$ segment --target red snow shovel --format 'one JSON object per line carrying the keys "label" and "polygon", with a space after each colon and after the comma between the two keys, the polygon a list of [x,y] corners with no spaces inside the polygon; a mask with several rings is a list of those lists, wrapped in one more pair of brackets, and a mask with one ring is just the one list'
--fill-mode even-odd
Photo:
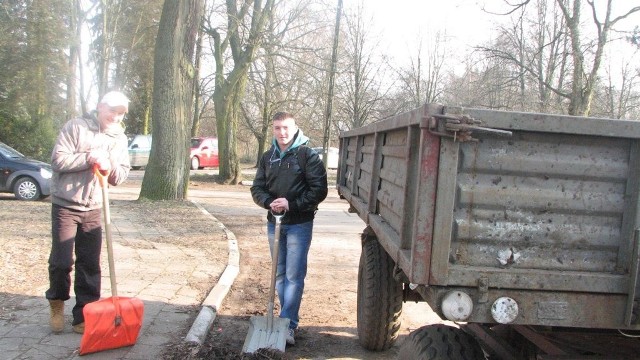
{"label": "red snow shovel", "polygon": [[114,265],[108,192],[108,185],[104,176],[94,167],[95,173],[99,180],[103,196],[103,208],[109,268],[112,296],[85,305],[83,311],[85,322],[85,330],[82,337],[80,347],[80,355],[128,346],[135,344],[142,324],[144,309],[143,302],[136,298],[118,297]]}

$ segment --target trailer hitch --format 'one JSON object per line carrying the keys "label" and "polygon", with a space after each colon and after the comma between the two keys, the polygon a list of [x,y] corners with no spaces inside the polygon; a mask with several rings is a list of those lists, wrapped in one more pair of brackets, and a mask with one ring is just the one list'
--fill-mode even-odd
{"label": "trailer hitch", "polygon": [[511,136],[513,132],[504,130],[490,128],[481,126],[483,122],[466,115],[433,114],[425,120],[427,120],[429,132],[435,135],[452,138],[455,141],[463,142],[472,141],[479,141],[471,135],[474,132],[488,133],[501,136]]}

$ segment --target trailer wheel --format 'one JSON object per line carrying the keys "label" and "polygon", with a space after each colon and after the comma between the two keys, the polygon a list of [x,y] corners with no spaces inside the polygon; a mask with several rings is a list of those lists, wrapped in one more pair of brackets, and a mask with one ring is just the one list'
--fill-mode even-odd
{"label": "trailer wheel", "polygon": [[485,359],[485,356],[478,342],[470,335],[463,330],[455,327],[442,324],[434,324],[422,327],[412,332],[403,343],[398,354],[398,359],[408,359],[425,360],[438,359],[461,360],[474,360]]}
{"label": "trailer wheel", "polygon": [[367,228],[363,233],[363,246],[359,265],[357,299],[357,330],[360,344],[367,350],[379,351],[389,349],[396,341],[400,327],[400,317],[402,310],[402,284],[395,281],[393,276],[394,262],[384,250],[371,230]]}

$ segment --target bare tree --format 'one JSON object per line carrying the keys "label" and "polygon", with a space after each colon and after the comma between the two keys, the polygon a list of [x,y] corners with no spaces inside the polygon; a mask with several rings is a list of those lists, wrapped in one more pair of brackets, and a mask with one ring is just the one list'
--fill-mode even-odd
{"label": "bare tree", "polygon": [[414,54],[409,59],[409,64],[396,70],[399,82],[399,92],[405,100],[401,108],[402,111],[410,110],[420,106],[425,103],[436,102],[441,99],[444,89],[444,68],[447,58],[447,52],[445,46],[447,33],[436,32],[434,38],[427,43],[427,49],[424,48],[425,41],[421,36]]}
{"label": "bare tree", "polygon": [[81,16],[82,10],[81,12],[80,0],[74,0],[71,9],[72,12],[69,18],[70,35],[69,58],[69,68],[68,77],[66,82],[67,86],[67,112],[69,117],[71,117],[77,113],[77,100],[78,84],[77,77],[79,61],[79,54],[81,46],[81,32],[83,20]]}
{"label": "bare tree", "polygon": [[[242,103],[242,113],[244,120],[244,124],[257,143],[255,157],[256,162],[269,145],[271,137],[271,118],[276,111],[287,110],[295,113],[305,106],[305,97],[309,97],[309,84],[313,79],[308,77],[314,65],[318,62],[318,57],[313,55],[317,50],[310,45],[309,41],[312,37],[304,35],[315,34],[318,38],[318,20],[313,17],[315,12],[309,9],[309,1],[295,3],[292,7],[286,7],[284,3],[278,3],[268,20],[263,44],[249,73],[249,83],[246,96]],[[249,139],[243,140],[248,144],[253,141]]]}
{"label": "bare tree", "polygon": [[121,9],[128,15],[120,17],[117,31],[114,36],[111,63],[110,83],[115,87],[125,91],[130,98],[132,103],[128,116],[127,127],[128,131],[137,134],[149,134],[152,128],[152,121],[151,114],[153,91],[153,66],[155,50],[154,48],[163,4],[162,0],[149,0],[142,2],[128,1],[124,2]]}
{"label": "bare tree", "polygon": [[560,0],[556,0],[563,13],[569,32],[572,46],[573,72],[571,91],[569,98],[570,102],[568,112],[573,115],[583,115],[588,116],[590,111],[594,90],[602,60],[604,49],[608,41],[610,31],[616,23],[633,13],[640,11],[640,6],[637,6],[619,16],[612,18],[612,0],[607,0],[607,5],[605,14],[603,19],[598,13],[593,0],[585,0],[590,7],[593,24],[597,31],[597,36],[591,69],[588,69],[588,65],[585,60],[583,45],[583,41],[580,28],[581,22],[581,0],[573,0],[573,5],[572,9],[565,5],[564,1]]}
{"label": "bare tree", "polygon": [[[263,32],[260,46],[257,50],[247,76],[247,85],[241,99],[238,123],[234,134],[238,151],[237,156],[243,161],[257,161],[259,157],[266,149],[271,139],[271,118],[276,111],[286,110],[295,113],[299,124],[312,139],[322,139],[322,113],[326,95],[326,60],[329,56],[326,50],[330,41],[328,13],[327,6],[314,0],[292,2],[282,1],[275,3]],[[203,88],[206,100],[211,93],[211,78],[205,77]],[[207,17],[210,23],[215,23],[215,17],[223,13],[226,19],[226,11],[213,12]],[[226,69],[231,69],[231,54],[227,53],[224,60],[229,62]],[[227,30],[223,25],[217,29],[223,34]],[[331,10],[331,18],[336,13]],[[212,27],[208,23],[205,28]]]}
{"label": "bare tree", "polygon": [[338,54],[341,17],[342,17],[343,0],[338,0],[338,3],[336,11],[336,18],[333,39],[332,54],[328,74],[328,81],[327,98],[324,116],[323,144],[324,152],[323,156],[325,168],[327,167],[327,158],[328,160],[327,152],[329,145],[330,131],[332,122],[333,102],[335,87],[335,81],[338,58]]}
{"label": "bare tree", "polygon": [[326,51],[332,39],[328,31],[331,24],[328,17],[335,17],[335,9],[331,9],[323,4],[312,0],[293,3],[280,2],[277,7],[277,15],[271,17],[261,54],[253,65],[252,71],[249,75],[250,85],[248,93],[249,97],[244,101],[242,107],[246,125],[257,141],[256,163],[269,144],[271,120],[274,112],[285,110],[296,114],[297,122],[311,139],[311,144],[317,146],[323,140],[327,115],[327,89],[326,85],[327,73],[326,66],[329,55]]}
{"label": "bare tree", "polygon": [[195,75],[192,81],[194,98],[193,111],[193,115],[191,131],[191,136],[194,137],[198,136],[200,128],[200,111],[202,95],[201,90],[200,74],[202,63],[202,56],[204,37],[203,25],[204,23],[204,18],[203,16],[201,26],[199,26],[197,36],[195,60]]}
{"label": "bare tree", "polygon": [[[263,4],[262,0],[244,1],[240,2],[240,8],[236,0],[226,0],[226,28],[219,28],[210,22],[205,25],[205,30],[213,39],[213,54],[216,63],[215,88],[213,97],[215,108],[220,164],[219,176],[224,183],[237,184],[242,180],[242,176],[237,151],[236,133],[241,109],[240,105],[246,88],[248,71],[263,40],[264,30],[274,5],[274,0],[268,0]],[[225,61],[230,54],[232,64]]]}
{"label": "bare tree", "polygon": [[193,63],[196,36],[203,12],[203,0],[188,1],[166,0],[164,4],[157,37],[154,66],[154,97],[152,112],[155,123],[153,130],[153,141],[149,161],[143,180],[140,197],[155,200],[181,200],[187,197],[189,173],[188,152],[193,106],[193,78],[195,74]]}
{"label": "bare tree", "polygon": [[102,0],[100,9],[99,18],[100,29],[94,32],[97,36],[95,37],[96,41],[94,44],[96,50],[94,54],[96,60],[98,89],[99,95],[106,93],[110,87],[109,76],[110,68],[118,24],[120,17],[123,13],[122,8],[123,4],[123,0],[116,0],[108,1]]}
{"label": "bare tree", "polygon": [[[603,16],[593,0],[556,0],[555,2],[562,16],[564,26],[555,28],[548,37],[542,33],[550,28],[542,25],[537,31],[537,47],[527,54],[489,47],[480,47],[480,49],[490,54],[510,61],[537,81],[539,88],[545,88],[568,101],[568,107],[567,112],[572,115],[589,115],[594,93],[599,79],[598,75],[602,65],[604,50],[609,41],[609,37],[616,23],[639,11],[640,6],[633,7],[617,16],[612,15],[612,6],[613,0],[607,0]],[[595,39],[591,40],[583,34],[582,10],[585,3],[591,15],[591,22],[595,35]],[[563,55],[565,35],[571,60],[569,64],[561,61],[548,62],[546,67],[542,68],[543,60],[539,54],[544,53],[550,54],[550,59],[557,59]],[[535,0],[527,0],[516,3],[509,15],[523,10]],[[541,100],[547,100],[545,92],[540,90]],[[571,75],[566,80],[564,76],[565,71],[570,71]],[[547,2],[536,2],[539,8]],[[514,38],[523,39],[515,33]],[[561,69],[560,73],[555,73],[556,69]],[[519,45],[517,49],[524,50]],[[554,21],[554,25],[560,24]]]}
{"label": "bare tree", "polygon": [[[152,126],[151,113],[153,90],[153,76],[154,48],[163,0],[132,1],[124,0],[102,0],[92,2],[80,1],[81,5],[91,4],[91,8],[84,11],[87,16],[92,15],[86,22],[93,25],[90,27],[92,40],[89,49],[90,60],[95,64],[95,72],[98,94],[102,94],[111,88],[125,91],[131,100],[131,105],[128,116],[127,127],[128,132],[148,134]],[[82,89],[79,94],[86,96],[91,89]],[[84,81],[80,81],[80,86],[84,86]]]}
{"label": "bare tree", "polygon": [[355,7],[345,13],[345,31],[344,29],[341,69],[339,73],[339,84],[336,95],[338,105],[335,128],[342,130],[356,128],[380,119],[381,105],[382,100],[391,89],[390,82],[386,81],[389,68],[388,59],[380,50],[382,47],[373,26],[374,19],[366,10],[365,2],[359,1]]}
{"label": "bare tree", "polygon": [[486,61],[493,69],[502,68],[502,86],[494,89],[503,92],[502,98],[506,100],[500,107],[525,111],[561,111],[560,107],[553,109],[553,106],[560,106],[565,98],[564,94],[556,89],[562,89],[568,76],[567,70],[570,51],[569,40],[562,14],[556,5],[545,0],[536,0],[529,3],[529,7],[535,8],[527,14],[528,7],[522,6],[512,12],[513,17],[511,25],[499,27],[497,38],[490,45],[478,47],[487,57]]}
{"label": "bare tree", "polygon": [[603,96],[596,96],[596,100],[601,98],[602,104],[598,107],[604,109],[602,115],[610,118],[627,119],[640,119],[640,94],[637,89],[640,84],[640,71],[634,67],[637,63],[626,62],[620,65],[619,73],[608,67],[605,78],[606,83],[603,89]]}

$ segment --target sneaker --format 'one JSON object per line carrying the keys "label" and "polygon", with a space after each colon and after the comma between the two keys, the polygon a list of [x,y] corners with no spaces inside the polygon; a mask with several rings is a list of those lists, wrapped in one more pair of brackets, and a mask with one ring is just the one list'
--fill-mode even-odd
{"label": "sneaker", "polygon": [[289,329],[286,338],[286,343],[289,345],[295,345],[295,337],[294,339],[295,333],[295,329]]}
{"label": "sneaker", "polygon": [[59,333],[63,331],[64,327],[64,301],[60,300],[49,300],[50,308],[50,326],[53,332]]}
{"label": "sneaker", "polygon": [[83,322],[72,326],[74,332],[79,334],[83,334],[85,329],[85,323]]}

